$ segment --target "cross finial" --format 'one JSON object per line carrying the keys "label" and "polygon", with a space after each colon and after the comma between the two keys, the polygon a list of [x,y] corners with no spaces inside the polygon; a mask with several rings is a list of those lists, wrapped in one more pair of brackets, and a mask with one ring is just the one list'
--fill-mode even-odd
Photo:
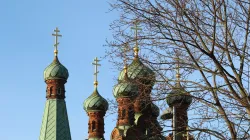
{"label": "cross finial", "polygon": [[138,31],[143,29],[141,28],[140,28],[138,20],[137,19],[134,23],[134,26],[130,28],[133,30],[135,30],[135,34],[136,44],[134,48],[135,57],[138,57],[139,48],[138,47]]}
{"label": "cross finial", "polygon": [[180,57],[179,59],[180,55],[180,52],[177,50],[175,51],[176,55],[176,59],[175,57],[176,61],[176,66],[177,64],[176,72],[176,76],[177,82],[180,82],[180,76],[181,78],[180,69]]}
{"label": "cross finial", "polygon": [[95,77],[94,86],[97,87],[98,85],[98,81],[97,80],[99,71],[98,70],[98,66],[102,66],[101,65],[97,63],[101,61],[100,60],[99,61],[97,57],[93,60],[95,61],[91,64],[95,66],[95,72],[94,73]]}
{"label": "cross finial", "polygon": [[51,35],[54,36],[55,36],[55,42],[54,46],[55,48],[54,53],[56,57],[58,53],[58,48],[59,42],[58,41],[58,37],[62,37],[63,36],[59,34],[60,31],[57,26],[56,29],[53,31],[56,32]]}

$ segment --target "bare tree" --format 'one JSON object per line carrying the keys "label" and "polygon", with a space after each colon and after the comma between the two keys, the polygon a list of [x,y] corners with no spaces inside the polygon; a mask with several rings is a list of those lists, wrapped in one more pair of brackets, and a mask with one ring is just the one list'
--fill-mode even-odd
{"label": "bare tree", "polygon": [[[210,139],[214,138],[221,139],[234,139],[241,138],[245,139],[250,138],[249,130],[250,126],[249,115],[250,117],[249,86],[249,52],[250,40],[249,42],[250,1],[244,0],[114,0],[110,2],[111,10],[117,10],[120,14],[120,18],[111,23],[111,29],[113,30],[114,40],[109,42],[108,54],[113,62],[120,62],[113,58],[120,54],[119,47],[128,42],[132,47],[135,40],[132,33],[129,29],[132,25],[134,21],[139,21],[142,30],[139,35],[138,40],[141,51],[140,58],[157,73],[157,83],[154,87],[153,100],[163,100],[170,89],[174,86],[175,80],[173,75],[175,67],[175,56],[174,51],[177,50],[181,52],[180,59],[182,76],[181,82],[195,99],[189,110],[189,129],[197,139]],[[169,127],[165,128],[166,132],[172,129]]]}

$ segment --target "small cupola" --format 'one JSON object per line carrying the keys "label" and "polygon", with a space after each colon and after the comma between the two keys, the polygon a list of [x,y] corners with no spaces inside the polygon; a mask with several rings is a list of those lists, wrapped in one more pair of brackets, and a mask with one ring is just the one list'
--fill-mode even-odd
{"label": "small cupola", "polygon": [[190,105],[192,102],[192,97],[189,92],[186,91],[185,88],[181,85],[180,80],[181,75],[180,72],[180,68],[179,53],[177,56],[177,65],[176,80],[177,80],[175,86],[173,87],[171,92],[167,95],[166,100],[169,106],[172,107],[173,105],[177,103],[179,104],[183,104]]}
{"label": "small cupola", "polygon": [[95,77],[94,86],[94,90],[92,94],[85,100],[83,106],[85,111],[88,112],[106,112],[108,109],[109,105],[106,99],[103,98],[99,93],[97,87],[98,87],[98,83],[97,79],[99,71],[98,70],[98,66],[99,66],[101,65],[97,63],[100,61],[97,57],[94,59],[94,63],[92,63],[95,67],[95,74],[94,72]]}

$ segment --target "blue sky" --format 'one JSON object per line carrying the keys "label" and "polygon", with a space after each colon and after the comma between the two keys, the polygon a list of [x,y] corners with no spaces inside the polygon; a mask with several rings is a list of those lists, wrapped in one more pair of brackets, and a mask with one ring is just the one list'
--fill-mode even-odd
{"label": "blue sky", "polygon": [[[55,27],[59,27],[63,36],[60,40],[59,51],[59,59],[69,71],[70,76],[66,85],[66,100],[72,138],[74,140],[80,140],[87,138],[88,118],[82,106],[83,102],[93,91],[93,67],[91,64],[95,56],[102,57],[105,53],[105,39],[112,40],[111,32],[109,29],[109,25],[114,19],[118,18],[118,13],[113,12],[109,13],[109,5],[107,1],[101,0],[52,0],[0,0],[0,60],[1,68],[0,93],[1,97],[0,106],[0,140],[14,140],[18,139],[25,140],[36,140],[39,136],[43,113],[45,105],[45,91],[46,85],[43,78],[43,70],[53,61],[53,47],[54,39],[51,35]],[[117,82],[113,79],[118,75],[118,71],[114,70],[108,60],[102,60],[101,65],[99,79],[99,91],[104,97],[113,99],[112,91],[113,85]],[[105,138],[109,139],[110,134],[116,123],[115,116],[108,116],[105,120]]]}

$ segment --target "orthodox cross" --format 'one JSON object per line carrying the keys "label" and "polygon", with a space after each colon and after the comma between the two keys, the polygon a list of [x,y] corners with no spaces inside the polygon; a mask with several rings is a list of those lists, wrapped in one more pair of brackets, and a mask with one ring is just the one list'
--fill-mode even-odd
{"label": "orthodox cross", "polygon": [[94,71],[95,79],[94,84],[96,88],[98,85],[98,81],[97,80],[99,71],[98,70],[98,66],[102,66],[101,65],[97,63],[101,61],[100,60],[99,61],[97,57],[93,60],[95,61],[91,64],[95,66],[95,73]]}
{"label": "orthodox cross", "polygon": [[134,48],[134,52],[135,58],[138,58],[138,54],[139,50],[138,45],[138,30],[142,30],[142,27],[141,29],[137,20],[134,22],[134,27],[131,27],[132,30],[135,30],[135,34],[136,44]]}
{"label": "orthodox cross", "polygon": [[176,73],[176,77],[178,82],[180,82],[180,75],[181,77],[180,72],[180,57],[179,59],[180,55],[180,52],[177,50],[175,51],[176,55],[176,66],[177,64]]}
{"label": "orthodox cross", "polygon": [[54,43],[55,50],[54,51],[56,57],[58,53],[58,48],[59,42],[58,41],[58,37],[62,37],[63,36],[59,34],[60,31],[57,26],[56,29],[53,31],[56,32],[51,35],[54,36],[55,36],[55,45]]}
{"label": "orthodox cross", "polygon": [[138,30],[142,30],[142,28],[140,28],[139,23],[140,22],[136,21],[134,22],[134,26],[130,28],[133,30],[135,30],[135,36],[136,42],[136,46],[138,46]]}

